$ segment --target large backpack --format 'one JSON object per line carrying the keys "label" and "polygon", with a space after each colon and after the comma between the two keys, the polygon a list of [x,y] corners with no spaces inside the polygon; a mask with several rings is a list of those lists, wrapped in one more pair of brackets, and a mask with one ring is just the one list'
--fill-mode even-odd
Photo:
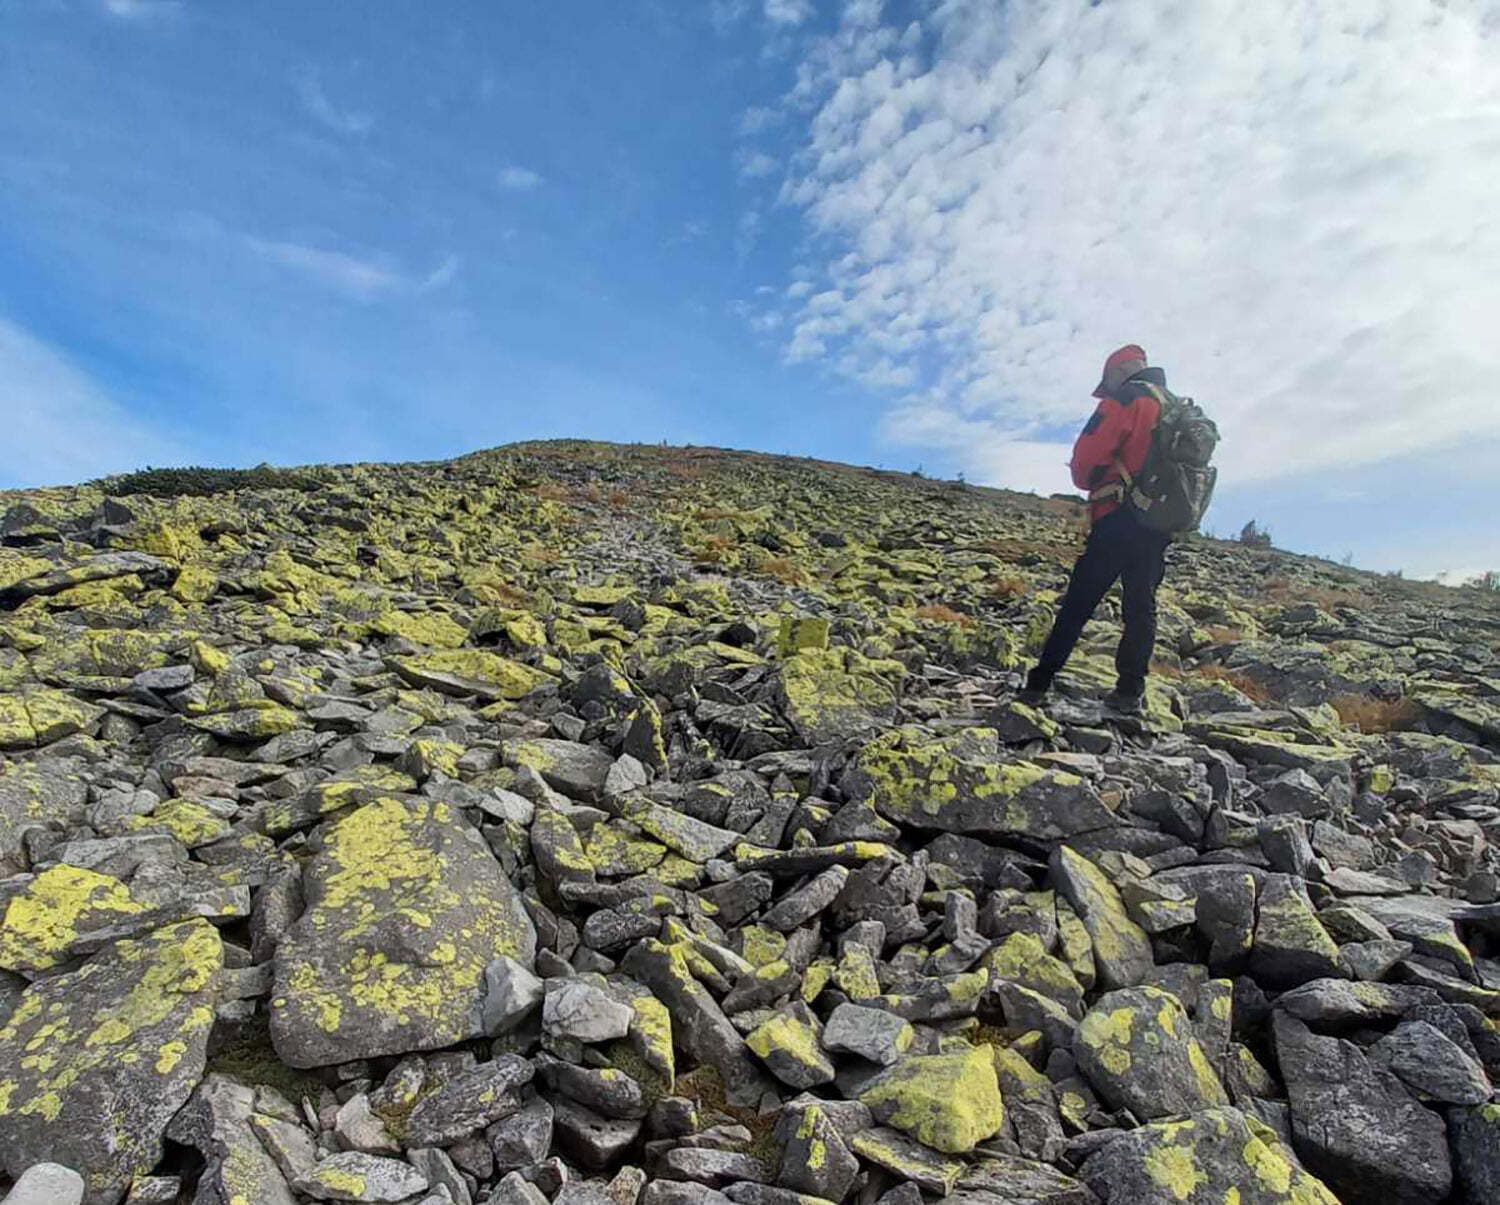
{"label": "large backpack", "polygon": [[1210,504],[1218,472],[1210,463],[1219,439],[1218,429],[1191,397],[1179,397],[1150,382],[1134,381],[1153,395],[1160,405],[1160,416],[1154,430],[1148,454],[1140,473],[1133,478],[1118,459],[1116,465],[1124,485],[1124,501],[1146,527],[1173,535],[1197,530]]}

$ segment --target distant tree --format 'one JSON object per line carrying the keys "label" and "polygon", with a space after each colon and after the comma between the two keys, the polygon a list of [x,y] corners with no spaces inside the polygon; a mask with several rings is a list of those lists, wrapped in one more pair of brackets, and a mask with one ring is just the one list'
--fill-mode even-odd
{"label": "distant tree", "polygon": [[1241,544],[1250,547],[1267,549],[1273,546],[1270,530],[1259,527],[1255,519],[1250,519],[1239,532],[1238,540]]}

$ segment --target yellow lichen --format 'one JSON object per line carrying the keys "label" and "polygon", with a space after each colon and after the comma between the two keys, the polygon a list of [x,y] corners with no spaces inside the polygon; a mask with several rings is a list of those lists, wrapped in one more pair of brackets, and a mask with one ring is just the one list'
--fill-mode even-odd
{"label": "yellow lichen", "polygon": [[1208,1176],[1199,1166],[1191,1146],[1178,1145],[1167,1139],[1147,1151],[1144,1157],[1144,1166],[1152,1181],[1179,1201],[1188,1201],[1200,1185],[1208,1183]]}

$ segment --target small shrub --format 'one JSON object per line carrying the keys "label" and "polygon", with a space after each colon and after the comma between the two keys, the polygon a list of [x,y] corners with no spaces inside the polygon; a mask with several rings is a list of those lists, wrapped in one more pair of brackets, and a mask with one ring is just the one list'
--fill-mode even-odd
{"label": "small shrub", "polygon": [[1013,599],[1023,597],[1030,592],[1032,586],[1023,578],[1016,575],[1008,575],[994,580],[990,586],[989,591],[992,597],[999,599]]}
{"label": "small shrub", "polygon": [[915,614],[918,618],[932,621],[949,623],[967,629],[972,628],[975,623],[974,618],[943,604],[929,604],[917,608]]}
{"label": "small shrub", "polygon": [[1358,728],[1362,733],[1375,734],[1397,731],[1409,731],[1419,723],[1422,717],[1422,708],[1412,700],[1404,697],[1394,700],[1381,699],[1370,695],[1352,694],[1332,699],[1332,705],[1345,725]]}
{"label": "small shrub", "polygon": [[268,464],[249,469],[229,469],[194,466],[174,468],[146,468],[120,477],[102,480],[98,483],[106,492],[117,496],[146,495],[159,497],[208,496],[240,490],[265,489],[289,489],[306,491],[318,488],[323,484],[321,477],[310,471],[272,468]]}

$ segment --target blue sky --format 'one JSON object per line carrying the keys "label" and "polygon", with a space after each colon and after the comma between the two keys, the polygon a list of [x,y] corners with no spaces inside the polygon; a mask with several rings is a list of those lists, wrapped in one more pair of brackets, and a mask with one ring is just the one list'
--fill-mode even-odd
{"label": "blue sky", "polygon": [[0,402],[10,414],[0,485],[50,484],[153,463],[256,464],[443,457],[518,439],[557,435],[762,448],[1042,489],[1066,488],[1063,461],[1105,351],[1137,339],[1225,426],[1225,487],[1210,524],[1222,533],[1256,516],[1287,546],[1420,573],[1500,567],[1494,524],[1474,503],[1500,472],[1497,227],[1488,198],[1500,180],[1500,21],[1482,0],[1330,0],[1317,15],[1288,0],[1235,4],[813,0],[403,4],[198,0],[11,0],[0,8]]}

